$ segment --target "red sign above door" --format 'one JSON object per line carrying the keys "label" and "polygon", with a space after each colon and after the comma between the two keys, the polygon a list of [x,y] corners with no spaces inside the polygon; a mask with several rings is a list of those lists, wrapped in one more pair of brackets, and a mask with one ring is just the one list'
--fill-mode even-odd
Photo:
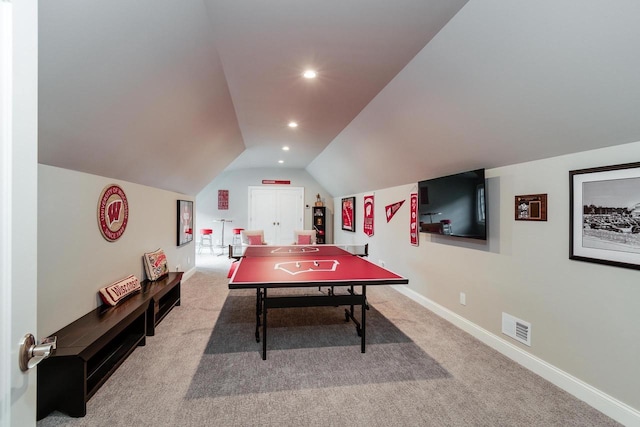
{"label": "red sign above door", "polygon": [[262,180],[262,184],[273,184],[282,185],[286,184],[287,185],[291,184],[291,181],[289,180]]}

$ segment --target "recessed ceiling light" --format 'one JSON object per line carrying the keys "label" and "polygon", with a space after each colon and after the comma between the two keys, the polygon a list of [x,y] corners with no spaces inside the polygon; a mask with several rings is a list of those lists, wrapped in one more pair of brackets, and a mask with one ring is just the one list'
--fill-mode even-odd
{"label": "recessed ceiling light", "polygon": [[290,147],[286,146],[283,146],[282,149],[284,151],[289,151]]}
{"label": "recessed ceiling light", "polygon": [[279,160],[278,162],[279,164],[283,164],[284,162],[284,160]]}
{"label": "recessed ceiling light", "polygon": [[297,122],[293,121],[292,121],[288,123],[288,126],[292,128],[296,128],[298,126]]}
{"label": "recessed ceiling light", "polygon": [[317,75],[317,73],[313,70],[306,70],[305,72],[304,70],[303,77],[304,77],[308,79],[312,79],[316,77]]}

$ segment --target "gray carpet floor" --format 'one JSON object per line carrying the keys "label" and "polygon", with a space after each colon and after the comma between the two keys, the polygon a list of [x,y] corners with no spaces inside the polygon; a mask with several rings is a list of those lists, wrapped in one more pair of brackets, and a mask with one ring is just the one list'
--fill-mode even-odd
{"label": "gray carpet floor", "polygon": [[38,427],[59,426],[393,426],[613,426],[619,424],[490,348],[389,287],[368,287],[367,292],[371,309],[367,313],[367,352],[362,354],[354,326],[344,320],[344,309],[332,307],[270,310],[267,361],[261,359],[261,344],[255,341],[255,291],[228,291],[226,275],[230,261],[221,256],[182,284],[182,305],[173,309],[157,327],[155,336],[147,338],[146,346],[137,348],[90,400],[85,418],[72,418],[56,411],[37,423]]}

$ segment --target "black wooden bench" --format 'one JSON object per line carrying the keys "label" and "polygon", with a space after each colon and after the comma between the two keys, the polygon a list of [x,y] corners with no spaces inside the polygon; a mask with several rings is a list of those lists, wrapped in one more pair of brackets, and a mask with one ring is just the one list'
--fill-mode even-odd
{"label": "black wooden bench", "polygon": [[57,348],[54,354],[40,363],[37,368],[37,420],[42,419],[55,409],[74,417],[86,416],[86,403],[109,377],[136,348],[146,344],[146,336],[153,336],[157,325],[174,306],[180,305],[180,288],[182,272],[174,272],[155,282],[145,281],[141,283],[142,290],[113,307],[106,305],[97,308],[53,334],[57,336]]}

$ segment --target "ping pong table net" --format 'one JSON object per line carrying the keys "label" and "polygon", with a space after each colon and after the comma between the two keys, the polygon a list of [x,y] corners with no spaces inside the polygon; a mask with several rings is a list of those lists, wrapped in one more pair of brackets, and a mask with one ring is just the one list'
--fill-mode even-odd
{"label": "ping pong table net", "polygon": [[344,255],[349,254],[364,257],[368,256],[368,244],[350,244],[346,245],[308,245],[264,246],[251,247],[243,248],[243,257],[271,257],[278,256],[283,257],[294,256],[298,257],[302,256],[329,255]]}

